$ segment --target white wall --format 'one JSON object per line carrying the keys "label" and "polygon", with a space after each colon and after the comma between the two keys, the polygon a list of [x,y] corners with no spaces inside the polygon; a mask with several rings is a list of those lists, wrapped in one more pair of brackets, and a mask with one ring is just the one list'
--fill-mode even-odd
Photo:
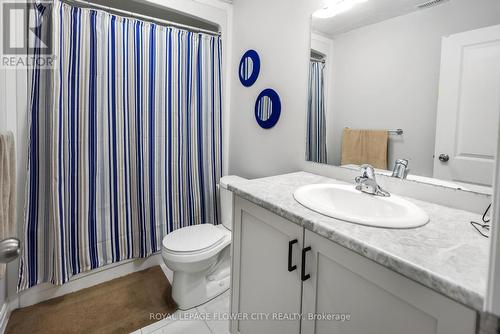
{"label": "white wall", "polygon": [[[8,130],[15,131],[16,126],[15,117],[13,118],[11,114],[7,112],[12,102],[7,96],[6,91],[8,85],[6,81],[7,77],[7,71],[3,70],[0,70],[0,134]],[[7,281],[5,277],[0,278],[0,308],[2,307],[6,299],[5,293],[6,291],[6,283]]]}
{"label": "white wall", "polygon": [[[305,127],[307,100],[307,73],[309,58],[310,34],[310,14],[315,6],[315,1],[301,0],[234,0],[234,17],[233,64],[230,70],[232,79],[231,94],[231,135],[229,151],[230,158],[229,173],[247,177],[258,177],[283,173],[298,170],[305,159]],[[256,122],[254,114],[255,99],[264,88],[274,88],[280,95],[282,106],[280,121],[270,130],[261,129]],[[261,62],[261,73],[255,84],[248,88],[241,85],[238,76],[238,67],[241,56],[247,49],[254,49],[259,53]]]}
{"label": "white wall", "polygon": [[[24,69],[10,69],[6,70],[0,70],[0,81],[5,80],[4,87],[0,84],[0,123],[0,131],[12,131],[15,137],[16,155],[17,159],[16,163],[17,183],[17,210],[18,238],[22,230],[24,201],[24,183],[19,180],[25,180],[26,172],[26,150],[27,138],[24,136],[26,124],[26,110],[27,106],[26,83],[27,83],[26,72]],[[17,282],[18,264],[18,260],[7,265],[6,277],[0,280],[0,306],[15,294]]]}
{"label": "white wall", "polygon": [[335,36],[333,54],[334,60],[333,81],[331,92],[329,113],[333,113],[333,122],[328,125],[334,128],[334,146],[329,149],[335,156],[334,164],[340,164],[340,154],[341,132],[344,127],[385,129],[394,128],[402,128],[405,132],[404,136],[391,136],[389,148],[390,152],[390,169],[395,158],[410,158],[411,173],[432,177],[435,133],[441,46],[441,37],[447,35],[500,23],[500,0],[455,0],[436,7],[412,13]]}
{"label": "white wall", "polygon": [[[23,68],[15,69],[12,68],[8,69],[0,69],[0,131],[12,131],[15,135],[17,180],[25,180],[26,152],[27,137],[25,136],[27,125],[26,119],[27,103],[27,71]],[[15,295],[17,282],[18,264],[18,260],[8,264],[5,278],[0,279],[0,309],[4,303],[8,303],[10,298]],[[24,183],[18,181],[17,188],[17,211],[18,231],[21,231],[23,213],[24,193]],[[14,26],[25,33],[28,33],[22,26],[25,22],[14,22]]]}

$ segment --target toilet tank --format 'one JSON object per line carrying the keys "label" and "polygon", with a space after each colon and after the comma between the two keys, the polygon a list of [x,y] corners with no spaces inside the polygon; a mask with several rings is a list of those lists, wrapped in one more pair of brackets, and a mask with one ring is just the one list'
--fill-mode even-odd
{"label": "toilet tank", "polygon": [[232,176],[225,176],[220,179],[219,183],[220,197],[221,219],[223,226],[232,231],[233,204],[233,194],[227,187],[229,182],[234,182],[247,180],[238,176],[230,175]]}

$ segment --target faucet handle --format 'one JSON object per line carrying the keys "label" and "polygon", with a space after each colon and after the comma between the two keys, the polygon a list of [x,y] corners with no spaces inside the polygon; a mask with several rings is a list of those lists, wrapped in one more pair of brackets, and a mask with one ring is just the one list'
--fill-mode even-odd
{"label": "faucet handle", "polygon": [[408,164],[408,160],[406,159],[397,159],[394,166],[393,171],[391,176],[396,178],[405,179],[407,176],[409,171]]}
{"label": "faucet handle", "polygon": [[408,161],[409,163],[408,159],[397,159],[395,163],[396,164],[401,164],[405,166],[406,168],[408,165]]}
{"label": "faucet handle", "polygon": [[364,164],[360,166],[361,173],[362,173],[361,177],[371,179],[375,179],[375,173],[374,168],[372,165],[368,164]]}
{"label": "faucet handle", "polygon": [[368,193],[368,194],[387,197],[390,196],[389,192],[382,189],[377,183],[375,179],[375,172],[374,167],[368,164],[362,164],[360,168],[362,175],[355,178],[356,184],[356,189],[364,193]]}

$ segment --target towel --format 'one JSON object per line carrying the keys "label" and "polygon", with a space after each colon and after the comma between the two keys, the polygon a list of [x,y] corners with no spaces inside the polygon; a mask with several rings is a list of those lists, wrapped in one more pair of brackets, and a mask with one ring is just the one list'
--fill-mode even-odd
{"label": "towel", "polygon": [[343,131],[342,142],[341,165],[354,164],[358,165],[365,164],[369,164],[376,168],[383,169],[387,169],[387,157],[388,135],[388,131],[384,130],[376,130],[354,129],[345,128]]}
{"label": "towel", "polygon": [[[15,154],[14,137],[12,131],[5,134],[0,134],[0,240],[17,235],[16,226],[16,191]],[[4,277],[5,273],[5,264],[0,264],[0,278]]]}

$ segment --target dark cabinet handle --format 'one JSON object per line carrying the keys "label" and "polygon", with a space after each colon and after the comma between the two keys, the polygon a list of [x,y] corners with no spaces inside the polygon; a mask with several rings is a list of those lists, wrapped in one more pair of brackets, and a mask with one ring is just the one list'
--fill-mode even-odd
{"label": "dark cabinet handle", "polygon": [[311,251],[311,246],[302,249],[302,257],[301,276],[301,280],[304,281],[310,278],[310,274],[305,275],[306,257],[306,253],[309,251]]}
{"label": "dark cabinet handle", "polygon": [[288,271],[291,272],[297,269],[297,267],[296,265],[292,265],[293,259],[292,261],[293,245],[299,242],[297,241],[299,240],[295,239],[290,241],[289,240],[288,249]]}

